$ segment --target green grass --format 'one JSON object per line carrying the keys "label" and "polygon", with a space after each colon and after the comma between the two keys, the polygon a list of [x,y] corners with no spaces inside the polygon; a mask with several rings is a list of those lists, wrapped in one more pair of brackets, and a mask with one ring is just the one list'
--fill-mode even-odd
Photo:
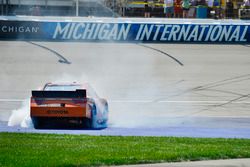
{"label": "green grass", "polygon": [[75,135],[34,134],[14,133],[0,133],[0,166],[93,166],[110,165],[133,164],[180,161],[214,159],[243,158],[250,158],[250,140],[246,139],[223,139],[189,138],[161,137],[123,137],[97,136]]}

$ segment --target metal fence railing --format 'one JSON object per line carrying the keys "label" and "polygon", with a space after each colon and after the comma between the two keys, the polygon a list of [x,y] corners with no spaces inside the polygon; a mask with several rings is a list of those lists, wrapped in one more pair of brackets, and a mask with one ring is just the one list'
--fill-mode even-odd
{"label": "metal fence railing", "polygon": [[0,0],[0,15],[29,15],[52,16],[87,16],[110,17],[115,17],[119,16],[124,17],[158,17],[181,18],[214,18],[218,19],[222,18],[237,19],[237,18],[248,19],[250,18],[250,4],[249,0]]}

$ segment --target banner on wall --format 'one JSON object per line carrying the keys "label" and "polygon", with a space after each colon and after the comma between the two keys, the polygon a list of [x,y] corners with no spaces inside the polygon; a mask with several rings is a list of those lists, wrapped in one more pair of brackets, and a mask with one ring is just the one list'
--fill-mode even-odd
{"label": "banner on wall", "polygon": [[0,39],[4,40],[37,40],[60,41],[112,41],[123,42],[121,41],[130,42],[155,42],[168,43],[177,42],[218,43],[235,43],[233,42],[242,43],[250,43],[250,30],[249,25],[238,25],[208,24],[162,24],[140,23],[114,23],[82,22],[49,22],[27,21],[0,21]]}

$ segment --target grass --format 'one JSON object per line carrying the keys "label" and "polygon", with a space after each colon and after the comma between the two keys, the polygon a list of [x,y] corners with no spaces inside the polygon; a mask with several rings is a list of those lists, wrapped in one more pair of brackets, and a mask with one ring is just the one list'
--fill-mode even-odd
{"label": "grass", "polygon": [[116,136],[117,137],[106,136],[67,135],[43,134],[8,133],[0,133],[0,166],[93,166],[112,165],[135,164],[165,162],[182,161],[188,161],[214,159],[243,158],[250,158],[250,140],[246,139],[219,139],[197,138],[186,138],[164,137],[124,137]]}

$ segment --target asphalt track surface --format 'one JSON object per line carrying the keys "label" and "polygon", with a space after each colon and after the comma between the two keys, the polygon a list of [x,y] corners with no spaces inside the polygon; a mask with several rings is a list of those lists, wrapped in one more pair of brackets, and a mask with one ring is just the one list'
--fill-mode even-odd
{"label": "asphalt track surface", "polygon": [[[169,44],[103,43],[47,42],[0,41],[0,48],[0,82],[0,132],[23,132],[73,134],[137,136],[171,136],[204,137],[250,138],[250,45],[223,45]],[[60,82],[70,81],[89,82],[99,95],[106,98],[109,103],[110,113],[109,128],[101,130],[36,130],[31,126],[24,128],[19,125],[9,126],[7,124],[13,110],[19,109],[24,101],[30,97],[31,90],[39,88],[48,82]],[[28,107],[24,107],[26,111],[21,111],[28,113]]]}
{"label": "asphalt track surface", "polygon": [[200,161],[182,162],[163,163],[153,164],[132,165],[123,165],[120,167],[249,167],[250,159],[231,159],[229,160],[216,160]]}

